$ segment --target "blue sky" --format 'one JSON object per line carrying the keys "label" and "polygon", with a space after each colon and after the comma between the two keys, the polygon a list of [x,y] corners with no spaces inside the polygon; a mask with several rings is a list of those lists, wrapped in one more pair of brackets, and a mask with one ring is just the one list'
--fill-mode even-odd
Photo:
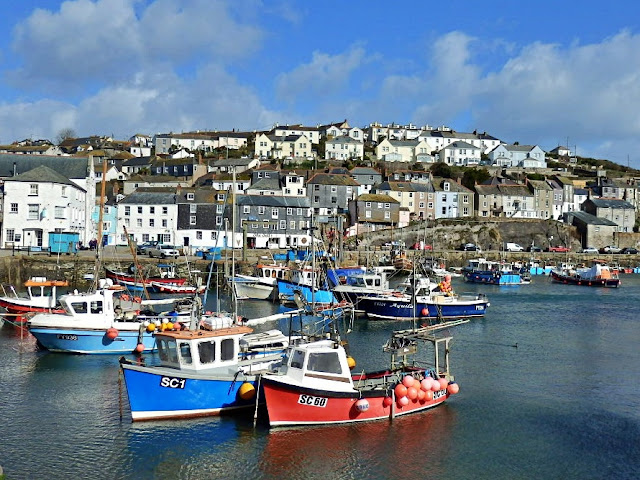
{"label": "blue sky", "polygon": [[517,1],[381,2],[371,1],[143,0],[0,0],[0,144],[31,137],[54,139],[63,128],[73,128],[78,135],[107,134],[124,140],[133,134],[212,129],[268,129],[276,123],[314,125],[344,120],[361,127],[373,122],[449,126],[459,131],[484,131],[504,141],[539,145],[546,150],[567,143],[576,153],[640,167],[640,3],[631,1],[597,2]]}

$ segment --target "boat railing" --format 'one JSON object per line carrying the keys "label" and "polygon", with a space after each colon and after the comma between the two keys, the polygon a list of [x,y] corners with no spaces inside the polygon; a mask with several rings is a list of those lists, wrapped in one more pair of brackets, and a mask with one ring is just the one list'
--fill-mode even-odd
{"label": "boat railing", "polygon": [[2,289],[3,295],[1,296],[7,297],[20,298],[15,289],[14,285],[6,284],[1,284],[0,287]]}

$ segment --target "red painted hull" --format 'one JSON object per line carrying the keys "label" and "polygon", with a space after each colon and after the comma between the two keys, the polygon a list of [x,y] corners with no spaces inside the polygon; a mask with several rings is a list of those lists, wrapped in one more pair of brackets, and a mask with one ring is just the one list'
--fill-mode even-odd
{"label": "red painted hull", "polygon": [[[383,405],[387,393],[380,391],[364,391],[361,398],[357,392],[345,393],[310,389],[285,384],[264,375],[262,382],[269,419],[270,426],[330,424],[372,421],[419,412],[443,403],[449,396],[446,389],[435,392],[434,399],[427,401],[411,400],[407,406],[401,406],[395,401],[389,406]],[[360,398],[367,399],[369,406],[364,412],[357,409],[355,404]]]}
{"label": "red painted hull", "polygon": [[[154,277],[150,277],[145,279],[144,283],[146,287],[151,287],[153,283],[169,284],[178,285],[182,285],[186,282],[187,278],[176,278]],[[132,275],[125,274],[121,272],[116,272],[109,269],[105,269],[107,278],[110,278],[114,280],[120,280],[131,283],[136,283],[137,281],[136,277]]]}
{"label": "red painted hull", "polygon": [[33,312],[36,313],[44,312],[45,313],[64,313],[64,309],[53,309],[42,307],[37,307],[29,306],[18,304],[13,303],[4,299],[0,299],[0,307],[4,308],[9,314],[17,315],[13,320],[19,323],[27,321],[22,315]]}

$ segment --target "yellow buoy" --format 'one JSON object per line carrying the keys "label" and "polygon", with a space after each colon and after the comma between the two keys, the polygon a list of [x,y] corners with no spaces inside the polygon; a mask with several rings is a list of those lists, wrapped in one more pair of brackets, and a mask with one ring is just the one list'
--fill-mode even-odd
{"label": "yellow buoy", "polygon": [[355,368],[356,364],[356,362],[354,358],[350,356],[347,357],[347,362],[350,369],[351,369]]}
{"label": "yellow buoy", "polygon": [[172,322],[168,322],[166,325],[166,329],[168,330],[172,330],[174,328],[174,324]]}
{"label": "yellow buoy", "polygon": [[151,332],[155,331],[156,327],[157,326],[153,323],[150,323],[147,327],[147,331],[150,332]]}
{"label": "yellow buoy", "polygon": [[255,388],[251,383],[245,382],[240,387],[238,393],[240,397],[244,400],[248,400],[252,399],[255,395]]}

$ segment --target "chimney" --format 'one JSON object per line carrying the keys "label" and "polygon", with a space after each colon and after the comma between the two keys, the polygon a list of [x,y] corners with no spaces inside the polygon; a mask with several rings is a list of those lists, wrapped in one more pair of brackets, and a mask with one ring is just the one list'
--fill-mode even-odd
{"label": "chimney", "polygon": [[182,188],[181,184],[178,184],[176,188],[176,196],[180,197],[182,192]]}

